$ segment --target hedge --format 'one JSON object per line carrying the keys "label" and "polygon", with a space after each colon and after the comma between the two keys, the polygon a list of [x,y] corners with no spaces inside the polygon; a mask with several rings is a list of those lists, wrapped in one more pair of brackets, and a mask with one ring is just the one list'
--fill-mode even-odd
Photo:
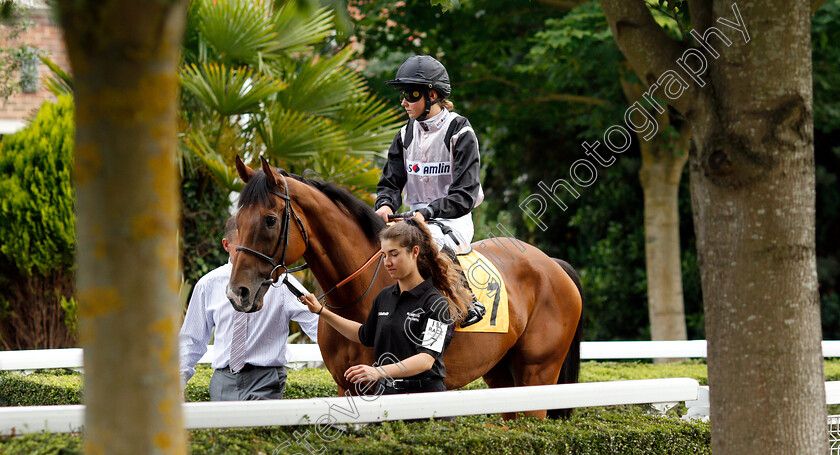
{"label": "hedge", "polygon": [[317,452],[323,447],[326,453],[359,454],[383,454],[402,453],[425,454],[452,453],[534,454],[545,453],[570,454],[711,454],[708,424],[683,422],[676,419],[652,417],[637,409],[633,412],[617,413],[600,411],[582,414],[565,421],[538,420],[529,418],[503,422],[499,416],[484,416],[462,417],[453,422],[432,421],[415,423],[393,422],[350,429],[333,441],[329,442],[319,438],[311,429],[308,435],[304,432],[309,428],[267,428],[261,430],[203,430],[190,432],[190,452],[194,454],[261,453],[271,454],[278,447],[285,446],[282,453],[312,453],[307,445]]}
{"label": "hedge", "polygon": [[[609,454],[629,455],[654,454],[684,455],[693,454],[711,454],[709,424],[684,422],[677,419],[651,416],[636,408],[619,412],[586,410],[565,421],[540,420],[528,418],[504,422],[499,416],[482,416],[460,417],[454,422],[386,422],[382,424],[347,428],[332,441],[321,440],[310,427],[268,427],[264,428],[195,430],[188,432],[190,454],[239,454],[312,453],[308,447],[324,453],[359,454],[388,454],[397,453],[430,454],[449,453],[540,454],[544,453],[592,455]],[[51,434],[32,434],[0,441],[0,452],[6,454],[82,454],[80,435]]]}
{"label": "hedge", "polygon": [[66,369],[58,369],[26,375],[6,372],[0,373],[0,405],[5,406],[65,405],[81,403],[82,374]]}

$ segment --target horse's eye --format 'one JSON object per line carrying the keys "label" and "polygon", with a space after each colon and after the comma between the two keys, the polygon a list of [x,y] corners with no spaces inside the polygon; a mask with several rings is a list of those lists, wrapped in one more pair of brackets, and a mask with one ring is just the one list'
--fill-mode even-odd
{"label": "horse's eye", "polygon": [[267,227],[272,227],[277,223],[277,219],[275,216],[271,215],[270,215],[266,217],[266,221],[265,222]]}

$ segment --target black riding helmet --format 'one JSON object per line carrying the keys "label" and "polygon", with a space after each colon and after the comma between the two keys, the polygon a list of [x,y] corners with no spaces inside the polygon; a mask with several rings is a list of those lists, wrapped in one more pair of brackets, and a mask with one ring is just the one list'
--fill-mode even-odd
{"label": "black riding helmet", "polygon": [[451,89],[450,80],[446,69],[439,61],[428,55],[419,55],[408,58],[400,67],[397,72],[395,79],[385,83],[399,89],[404,89],[420,87],[424,93],[425,103],[425,113],[418,120],[424,120],[429,113],[431,106],[431,102],[429,93],[430,89],[434,89],[438,94],[438,100],[448,97],[451,93]]}

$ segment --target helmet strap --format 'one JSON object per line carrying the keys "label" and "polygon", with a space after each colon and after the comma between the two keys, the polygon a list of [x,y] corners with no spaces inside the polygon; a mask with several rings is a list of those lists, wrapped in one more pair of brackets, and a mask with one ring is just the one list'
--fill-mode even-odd
{"label": "helmet strap", "polygon": [[430,96],[430,89],[424,89],[424,105],[425,103],[424,113],[415,120],[421,121],[425,120],[428,116],[430,112],[431,106],[435,103],[432,103]]}

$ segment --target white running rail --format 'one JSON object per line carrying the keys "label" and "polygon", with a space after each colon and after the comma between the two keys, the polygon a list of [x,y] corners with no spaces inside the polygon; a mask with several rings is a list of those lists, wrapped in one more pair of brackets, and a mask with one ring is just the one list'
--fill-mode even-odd
{"label": "white running rail", "polygon": [[[309,399],[184,403],[183,408],[185,429],[206,428],[249,427],[317,424],[325,421],[329,424],[379,422],[389,420],[416,419],[563,408],[573,408],[652,403],[674,403],[698,399],[699,382],[691,378],[673,378],[504,388],[439,392],[371,397],[334,397]],[[0,435],[20,434],[44,431],[63,433],[79,431],[84,423],[84,405],[61,405],[57,406],[32,406],[0,408]]]}
{"label": "white running rail", "polygon": [[[706,340],[691,340],[689,341],[590,341],[581,343],[581,359],[586,360],[612,360],[666,358],[706,358]],[[55,368],[83,368],[83,353],[80,348],[62,349],[7,351],[0,351],[0,370],[29,370]],[[291,362],[323,362],[319,347],[315,344],[290,344]],[[823,357],[840,357],[840,340],[822,340]],[[213,345],[208,345],[208,351],[198,363],[208,363],[212,362]]]}
{"label": "white running rail", "polygon": [[[708,420],[710,415],[710,390],[708,386],[700,386],[697,400],[686,402],[687,412],[682,418],[689,420],[697,419],[704,420]],[[826,405],[840,404],[840,381],[825,381],[826,397]]]}

